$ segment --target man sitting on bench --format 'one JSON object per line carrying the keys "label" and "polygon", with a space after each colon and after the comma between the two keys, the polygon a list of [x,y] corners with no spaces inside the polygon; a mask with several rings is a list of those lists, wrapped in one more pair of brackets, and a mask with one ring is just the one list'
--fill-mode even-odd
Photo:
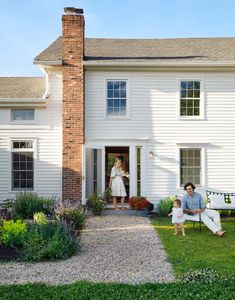
{"label": "man sitting on bench", "polygon": [[190,182],[184,185],[184,189],[187,193],[182,198],[183,204],[183,208],[185,219],[191,221],[201,221],[216,235],[222,238],[225,232],[226,231],[222,231],[222,229],[220,219],[220,215],[217,211],[213,210],[207,209],[203,201],[202,195],[194,191],[195,190],[195,186]]}

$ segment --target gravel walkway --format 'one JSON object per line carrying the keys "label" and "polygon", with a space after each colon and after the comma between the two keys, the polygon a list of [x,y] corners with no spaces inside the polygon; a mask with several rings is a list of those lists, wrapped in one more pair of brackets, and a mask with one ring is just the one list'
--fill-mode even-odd
{"label": "gravel walkway", "polygon": [[129,216],[107,216],[103,217],[92,217],[88,219],[86,227],[82,235],[82,250],[75,256],[66,260],[53,262],[33,263],[5,263],[0,265],[0,284],[7,284],[33,282],[43,282],[49,284],[66,284],[75,282],[79,280],[87,280],[95,282],[115,282],[130,283],[134,284],[148,282],[168,282],[174,280],[172,268],[168,261],[161,242],[152,227],[148,218]]}

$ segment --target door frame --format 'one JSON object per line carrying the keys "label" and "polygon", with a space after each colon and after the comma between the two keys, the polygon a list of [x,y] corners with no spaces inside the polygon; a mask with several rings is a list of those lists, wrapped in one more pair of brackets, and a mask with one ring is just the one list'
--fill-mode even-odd
{"label": "door frame", "polygon": [[96,141],[92,142],[92,141],[83,144],[82,151],[82,205],[85,205],[87,200],[86,197],[86,149],[97,149],[101,150],[101,155],[102,159],[101,166],[101,178],[102,194],[105,190],[105,147],[129,147],[129,172],[130,176],[129,185],[129,192],[131,197],[136,195],[136,181],[137,183],[136,175],[137,171],[136,164],[136,147],[141,147],[141,195],[146,196],[146,191],[145,187],[146,187],[145,181],[146,175],[146,142],[142,140],[136,140],[130,141],[121,140],[123,141],[113,140],[106,141]]}
{"label": "door frame", "polygon": [[[107,187],[107,180],[108,178],[108,183],[110,178],[109,176],[107,179],[107,175],[108,167],[108,154],[113,153],[117,154],[116,155],[112,157],[115,157],[115,160],[118,156],[118,152],[122,157],[122,154],[128,154],[128,169],[125,169],[126,172],[130,173],[130,146],[105,146],[105,179],[106,189]],[[129,192],[130,182],[128,177],[128,191],[126,186],[125,186],[127,195],[125,198],[125,202],[127,202],[129,198]],[[122,169],[124,170],[124,168],[122,165]],[[125,185],[125,181],[124,180],[124,185]],[[115,150],[114,152],[112,151]]]}

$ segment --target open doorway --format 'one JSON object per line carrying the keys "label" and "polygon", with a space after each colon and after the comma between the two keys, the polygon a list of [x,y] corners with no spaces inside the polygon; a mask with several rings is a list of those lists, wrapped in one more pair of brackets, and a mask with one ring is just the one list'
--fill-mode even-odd
{"label": "open doorway", "polygon": [[[124,172],[129,173],[129,147],[126,147],[117,146],[113,147],[105,147],[105,187],[108,187],[110,178],[111,170],[114,165],[115,160],[116,158],[120,158],[122,162],[122,168]],[[126,189],[127,196],[125,198],[125,202],[127,202],[129,198],[129,192],[130,188],[129,183],[129,178],[125,177],[123,177],[124,184]]]}

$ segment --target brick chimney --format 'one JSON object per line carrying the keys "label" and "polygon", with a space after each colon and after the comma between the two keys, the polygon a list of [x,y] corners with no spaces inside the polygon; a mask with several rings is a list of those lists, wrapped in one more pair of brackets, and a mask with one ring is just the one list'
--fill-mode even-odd
{"label": "brick chimney", "polygon": [[83,10],[70,7],[65,7],[62,19],[62,37],[63,59],[63,143],[63,161],[62,184],[62,200],[68,200],[77,201],[81,200],[82,194],[82,146],[84,143],[84,69],[83,65],[84,49],[84,21]]}

